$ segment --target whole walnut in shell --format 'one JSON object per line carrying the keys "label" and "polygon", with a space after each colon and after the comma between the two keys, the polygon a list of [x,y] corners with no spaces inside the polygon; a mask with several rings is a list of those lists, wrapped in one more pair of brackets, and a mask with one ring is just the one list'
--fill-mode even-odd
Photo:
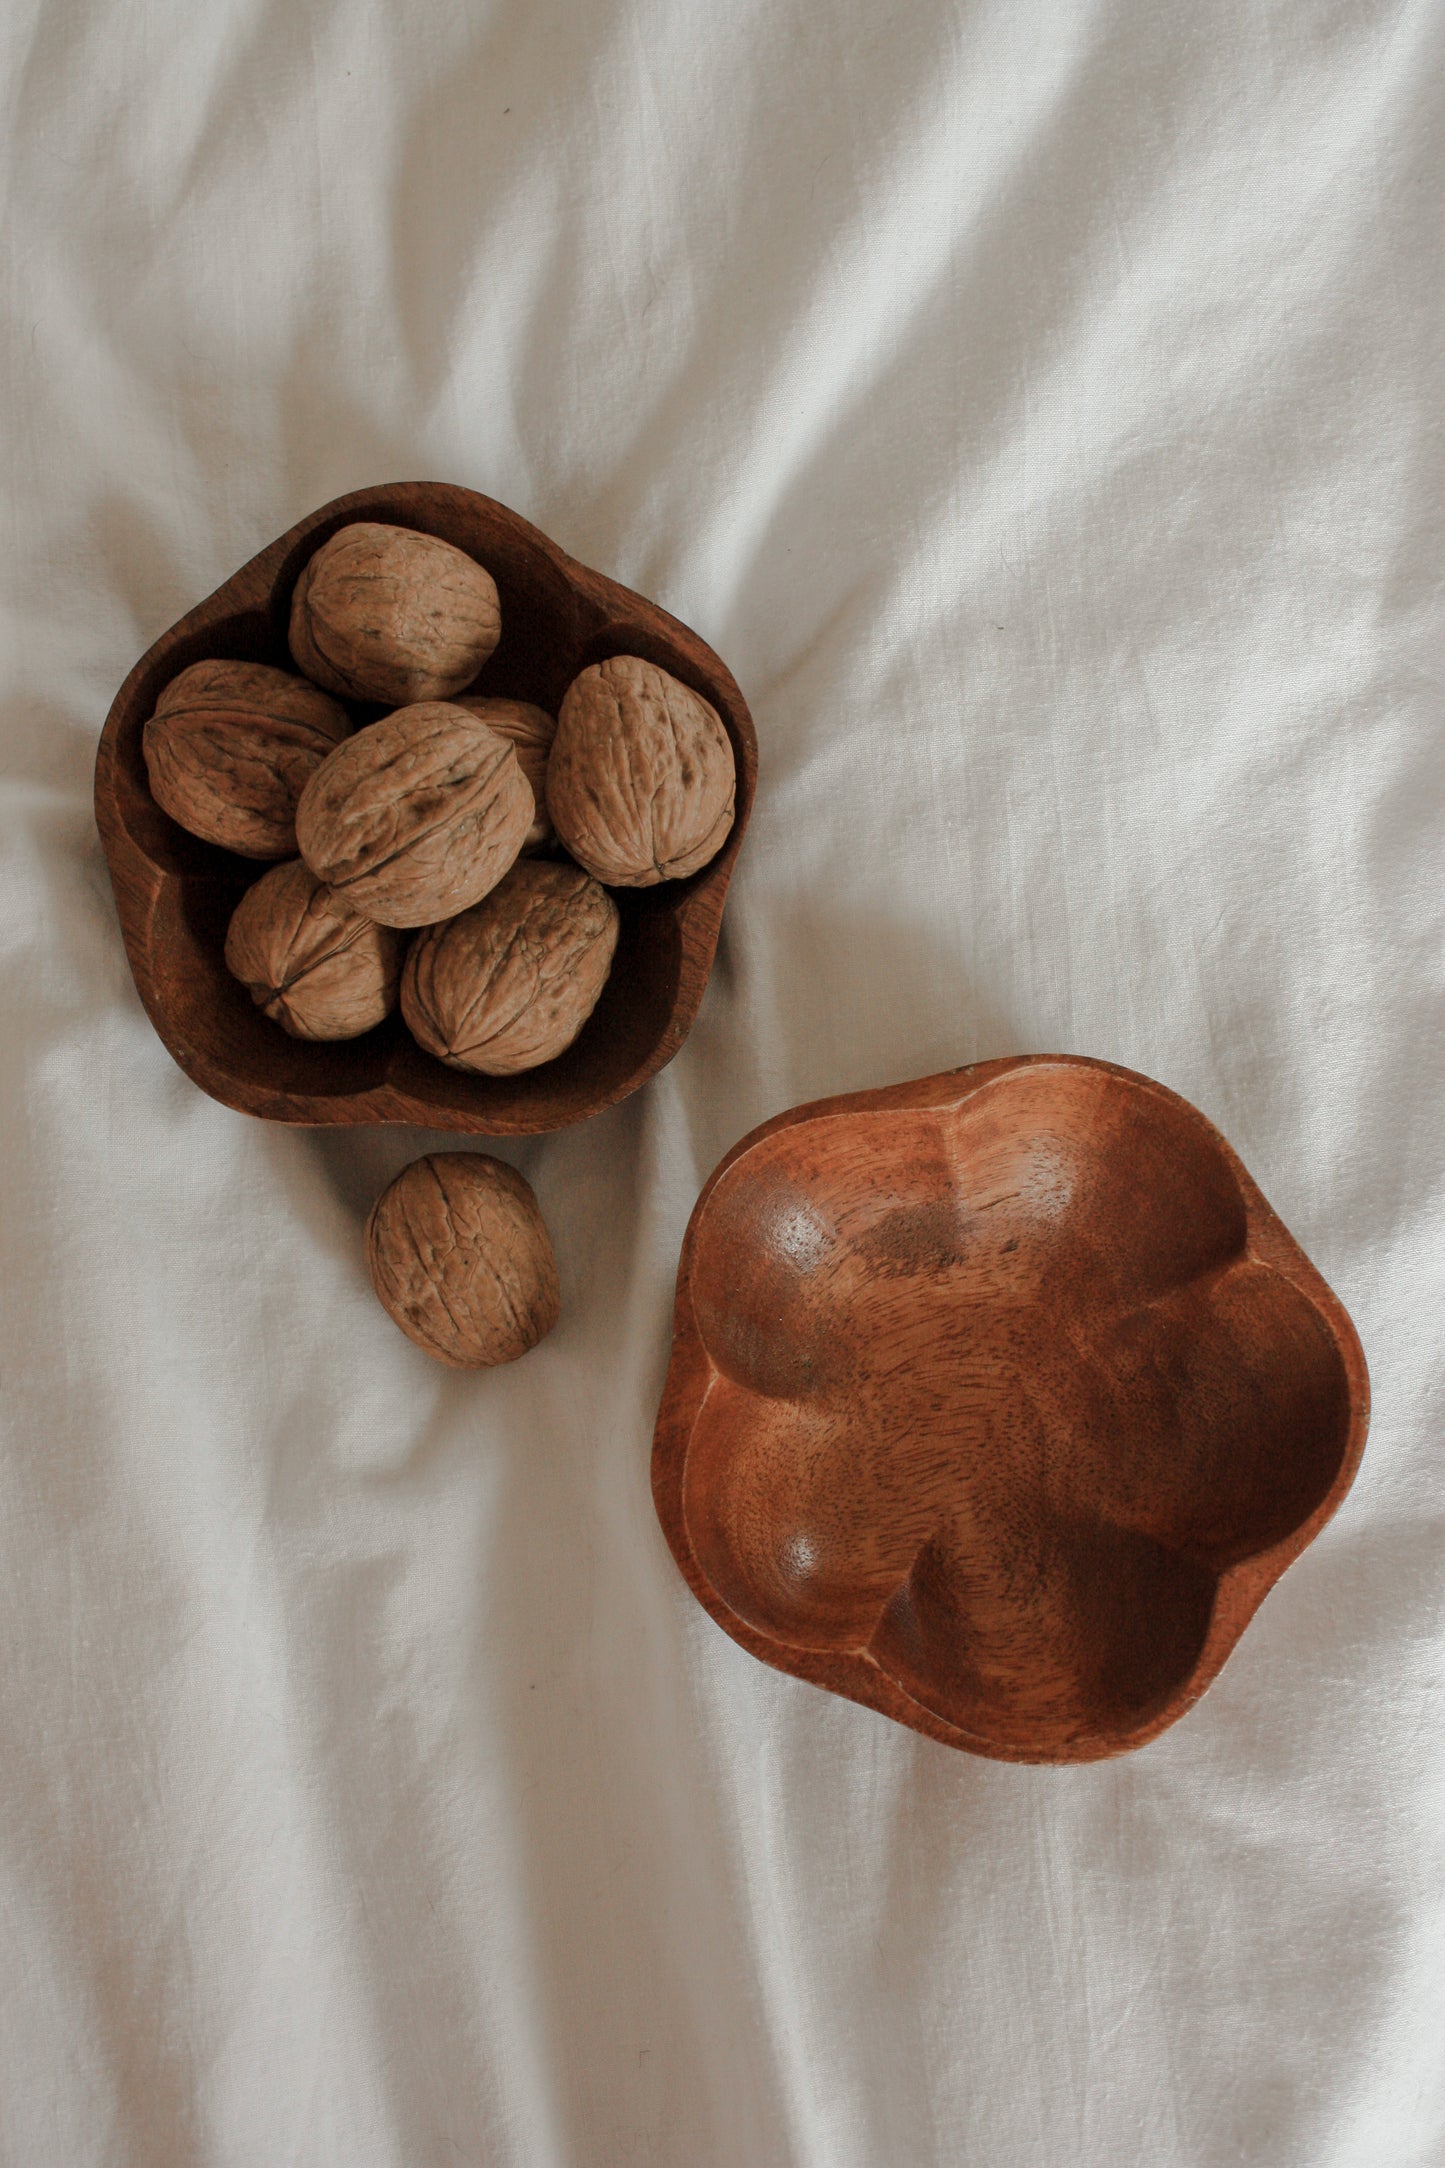
{"label": "whole walnut in shell", "polygon": [[516,858],[533,819],[533,798],[512,745],[465,709],[446,702],[424,702],[400,709],[355,733],[320,767],[302,794],[295,821],[299,850],[311,870],[357,910],[387,926],[408,927],[434,923],[474,904],[494,886]]}
{"label": "whole walnut in shell", "polygon": [[345,710],[324,692],[288,672],[258,663],[208,659],[189,666],[165,686],[143,731],[142,747],[153,797],[188,832],[249,858],[278,859],[295,854],[295,807],[306,782],[353,726]]}
{"label": "whole walnut in shell", "polygon": [[466,687],[495,648],[501,633],[497,586],[485,569],[455,546],[419,531],[375,522],[356,522],[339,530],[307,562],[293,591],[289,646],[298,665],[320,685],[346,696],[400,705],[441,698]]}
{"label": "whole walnut in shell", "polygon": [[565,848],[597,879],[616,886],[647,886],[693,873],[715,856],[731,830],[734,814],[735,762],[725,727],[711,704],[665,671],[639,657],[622,655],[584,669],[564,694],[547,771],[546,792],[551,819]]}
{"label": "whole walnut in shell", "polygon": [[353,912],[298,859],[272,868],[246,892],[231,918],[224,949],[227,968],[247,987],[257,1005],[294,1038],[337,1041],[358,1036],[379,1024],[395,1005],[402,962],[402,936]]}
{"label": "whole walnut in shell", "polygon": [[575,1040],[599,998],[615,953],[620,923],[616,905],[598,884],[577,866],[527,861],[517,864],[479,905],[418,935],[407,957],[401,988],[402,1015],[421,1047],[454,1067],[494,1075],[511,1075],[553,1059]]}
{"label": "whole walnut in shell", "polygon": [[556,719],[539,706],[520,700],[496,696],[467,696],[456,701],[515,746],[520,767],[533,792],[536,813],[522,848],[526,851],[542,849],[554,839],[554,831],[546,805],[545,784],[548,758],[556,729]]}
{"label": "whole walnut in shell", "polygon": [[365,1230],[368,1266],[376,1295],[398,1326],[422,1349],[452,1367],[486,1367],[515,1360],[536,1344],[555,1325],[561,1304],[554,1251],[534,1195],[526,1180],[511,1166],[481,1153],[438,1153],[417,1160],[404,1169],[373,1206]]}

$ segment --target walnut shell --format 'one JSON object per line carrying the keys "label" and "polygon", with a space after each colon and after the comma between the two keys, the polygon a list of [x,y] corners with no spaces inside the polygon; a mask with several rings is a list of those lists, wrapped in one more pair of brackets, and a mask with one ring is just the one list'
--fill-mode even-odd
{"label": "walnut shell", "polygon": [[536,812],[522,849],[528,852],[543,849],[555,839],[545,797],[545,783],[548,758],[556,729],[556,719],[539,706],[523,701],[504,697],[469,696],[456,701],[515,745],[519,763],[533,793]]}
{"label": "walnut shell", "polygon": [[555,1058],[575,1040],[599,998],[615,953],[620,923],[616,903],[578,866],[519,861],[479,905],[418,935],[409,952],[403,974],[401,1003],[404,1019],[422,1048],[454,1067],[491,1075],[511,1075]]}
{"label": "walnut shell", "polygon": [[719,715],[709,702],[660,668],[636,656],[621,655],[584,669],[564,694],[547,772],[546,799],[557,834],[568,851],[597,879],[618,886],[647,886],[693,873],[715,856],[732,828],[736,769],[732,748]]}
{"label": "walnut shell", "polygon": [[279,859],[295,854],[295,809],[303,787],[327,755],[352,731],[351,719],[339,704],[302,678],[263,664],[209,659],[189,666],[164,688],[144,729],[142,743],[152,794],[167,814],[189,832],[248,858]]}
{"label": "walnut shell", "polygon": [[481,899],[515,861],[533,817],[533,799],[512,745],[463,708],[445,702],[424,702],[403,708],[356,733],[319,768],[303,793],[295,815],[298,849],[313,872],[368,917],[388,926],[411,927],[446,919]]}
{"label": "walnut shell", "polygon": [[250,991],[253,1001],[294,1038],[335,1041],[357,1037],[380,1023],[396,1004],[403,946],[400,934],[355,914],[298,859],[271,869],[246,892],[231,918],[224,949],[227,967]]}
{"label": "walnut shell", "polygon": [[418,1346],[447,1365],[462,1368],[491,1366],[515,1360],[536,1344],[556,1323],[561,1302],[553,1248],[531,1187],[515,1168],[481,1153],[445,1152],[422,1157],[405,1168],[372,1207],[365,1233],[368,1266],[376,1295],[395,1322]]}
{"label": "walnut shell", "polygon": [[437,537],[402,527],[364,520],[341,528],[307,561],[293,594],[289,633],[292,656],[308,676],[335,693],[397,706],[446,697],[467,685],[496,647],[501,632],[497,589],[489,573],[461,550]]}

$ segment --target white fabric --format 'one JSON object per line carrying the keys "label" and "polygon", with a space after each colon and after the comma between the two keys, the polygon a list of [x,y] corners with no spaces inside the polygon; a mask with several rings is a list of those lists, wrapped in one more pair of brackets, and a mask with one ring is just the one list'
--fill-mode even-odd
{"label": "white fabric", "polygon": [[[454,2162],[731,2168],[1438,2168],[1445,2159],[1445,1560],[1441,1476],[1441,572],[1442,10],[1428,0],[993,0],[883,7],[866,0],[12,0],[4,13],[4,972],[3,1455],[0,1459],[0,2158],[21,2168],[422,2168]],[[1357,1319],[1375,1377],[1372,1443],[1345,1510],[1273,1595],[1201,1707],[1142,1753],[1074,1771],[1004,1767],[947,1750],[753,1662],[693,1605],[653,1521],[647,1467],[680,1236],[700,1181],[741,1132],[797,1100],[1034,1048],[1087,1051],[1159,1076],[1215,1118]],[[479,486],[696,626],[731,663],[756,713],[763,778],[704,1012],[674,1066],[632,1102],[575,1132],[504,1149],[534,1180],[563,1261],[564,1321],[521,1366],[474,1379],[429,1366],[374,1306],[359,1254],[361,1216],[387,1176],[432,1140],[413,1133],[288,1133],[211,1104],[169,1063],[131,987],[88,802],[95,738],[114,688],[155,634],[314,503],[364,482],[425,475]]]}

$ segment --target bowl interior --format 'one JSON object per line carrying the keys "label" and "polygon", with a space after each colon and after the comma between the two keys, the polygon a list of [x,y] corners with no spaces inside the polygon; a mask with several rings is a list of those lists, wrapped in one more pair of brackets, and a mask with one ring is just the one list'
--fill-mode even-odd
{"label": "bowl interior", "polygon": [[1283,1272],[1277,1221],[1260,1254],[1252,1185],[1206,1121],[1175,1096],[1097,1064],[1023,1064],[948,1105],[826,1112],[773,1127],[731,1159],[704,1195],[690,1233],[680,1305],[689,1309],[701,1360],[677,1416],[680,1520],[695,1577],[762,1654],[827,1684],[883,1682],[890,1714],[925,1711],[946,1734],[1004,1755],[1059,1760],[1127,1741],[1189,1698],[1222,1617],[1220,1590],[1305,1529],[1342,1481],[1353,1433],[1352,1380],[1337,1331],[1308,1285],[1313,1268]]}

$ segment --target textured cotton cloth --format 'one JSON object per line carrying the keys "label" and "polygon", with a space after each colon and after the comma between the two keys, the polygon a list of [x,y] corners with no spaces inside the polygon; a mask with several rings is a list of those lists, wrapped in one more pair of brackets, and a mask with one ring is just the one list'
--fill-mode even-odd
{"label": "textured cotton cloth", "polygon": [[[1445,1476],[1442,1472],[1442,385],[1444,12],[1429,0],[913,0],[206,0],[11,0],[3,15],[3,708],[0,1596],[0,2159],[23,2168],[423,2168],[1440,2168],[1445,2159]],[[753,1661],[693,1603],[654,1521],[648,1467],[680,1240],[701,1181],[744,1131],[798,1100],[1039,1049],[1100,1055],[1162,1079],[1217,1122],[1357,1321],[1374,1377],[1373,1435],[1343,1511],[1274,1591],[1199,1708],[1142,1752],[1076,1769],[1010,1767],[950,1750]],[[308,509],[352,486],[414,477],[478,487],[698,629],[732,667],[756,716],[762,777],[708,996],[679,1058],[638,1096],[572,1132],[498,1147],[534,1184],[562,1263],[563,1321],[521,1364],[475,1377],[431,1365],[379,1311],[364,1274],[361,1220],[388,1176],[438,1137],[284,1129],[213,1104],[170,1063],[132,988],[90,806],[94,749],[114,689],[158,633]]]}

